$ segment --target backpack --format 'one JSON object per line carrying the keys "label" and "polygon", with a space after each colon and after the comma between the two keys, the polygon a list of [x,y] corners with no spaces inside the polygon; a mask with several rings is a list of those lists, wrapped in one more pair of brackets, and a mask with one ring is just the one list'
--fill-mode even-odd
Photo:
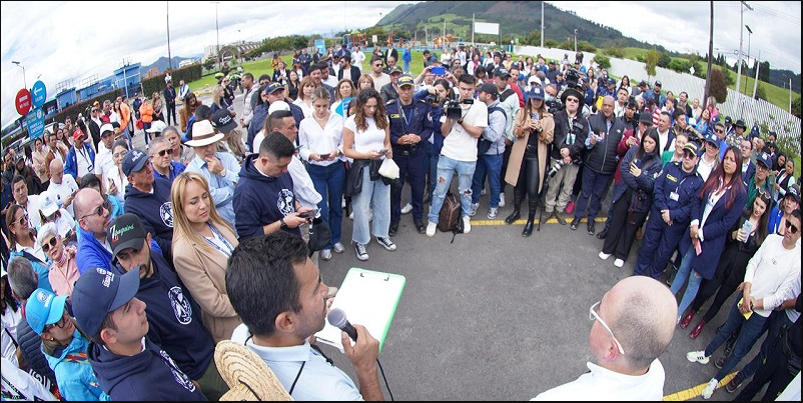
{"label": "backpack", "polygon": [[448,192],[445,198],[439,214],[439,221],[437,227],[441,232],[453,232],[452,243],[454,242],[454,236],[459,233],[463,233],[463,227],[461,217],[461,202],[459,196],[451,192]]}
{"label": "backpack", "polygon": [[[478,156],[484,155],[490,148],[493,142],[485,139],[482,134],[479,138],[477,145],[478,152]],[[488,107],[488,123],[490,126],[490,114],[497,111],[502,113],[506,118],[506,113],[501,107],[497,106]]]}

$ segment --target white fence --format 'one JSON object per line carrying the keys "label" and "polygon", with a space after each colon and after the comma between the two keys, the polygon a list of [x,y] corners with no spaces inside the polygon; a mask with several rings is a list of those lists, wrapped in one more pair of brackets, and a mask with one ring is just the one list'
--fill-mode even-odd
{"label": "white fence", "polygon": [[[783,141],[785,147],[800,156],[801,136],[801,119],[794,116],[788,111],[763,100],[755,100],[748,96],[743,95],[734,90],[728,89],[728,96],[726,102],[717,105],[721,116],[731,116],[734,122],[739,119],[743,119],[749,129],[755,123],[762,127],[766,125],[770,130],[777,132],[779,143]],[[689,94],[689,102],[696,98],[704,105],[703,97],[705,85],[705,80],[691,75],[678,73],[672,70],[656,67],[656,76],[649,77],[649,82],[662,81],[663,90],[672,90],[676,95],[683,91]],[[642,80],[647,80],[647,74],[643,63],[633,60],[610,58],[611,68],[607,70],[613,75],[619,77],[627,75],[633,85]],[[574,62],[574,52],[558,49],[550,49],[531,46],[520,46],[515,49],[516,54],[535,56],[539,54],[548,59],[562,60],[565,54],[569,53],[569,59]],[[584,64],[591,60],[596,54],[584,52]]]}

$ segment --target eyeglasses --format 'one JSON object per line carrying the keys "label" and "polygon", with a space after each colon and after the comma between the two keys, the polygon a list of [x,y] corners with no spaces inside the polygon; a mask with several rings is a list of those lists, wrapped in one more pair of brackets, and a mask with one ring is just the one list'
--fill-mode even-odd
{"label": "eyeglasses", "polygon": [[54,249],[57,243],[57,239],[54,235],[54,237],[51,237],[49,241],[42,244],[42,250],[44,253],[48,253],[52,247]]}
{"label": "eyeglasses", "polygon": [[567,97],[566,100],[567,103],[571,102],[572,103],[579,103],[579,99],[575,98],[573,98]]}
{"label": "eyeglasses", "polygon": [[762,164],[756,164],[756,170],[767,171],[770,169]]}
{"label": "eyeglasses", "polygon": [[17,224],[21,225],[28,222],[28,218],[27,214],[23,215],[19,220],[12,222],[12,226]]}
{"label": "eyeglasses", "polygon": [[173,149],[171,148],[166,148],[168,149],[161,150],[155,153],[157,155],[161,157],[163,157],[166,155],[172,155],[173,153]]}
{"label": "eyeglasses", "polygon": [[791,231],[792,234],[796,234],[798,231],[799,230],[798,227],[794,226],[791,222],[787,220],[786,223],[786,228]]}
{"label": "eyeglasses", "polygon": [[724,130],[720,129],[715,129],[714,131],[717,133],[724,133]]}
{"label": "eyeglasses", "polygon": [[67,318],[66,320],[67,316],[63,314],[60,320],[57,322],[53,324],[52,324],[48,326],[53,326],[63,329],[67,326],[68,321]]}
{"label": "eyeglasses", "polygon": [[80,219],[95,215],[100,216],[102,216],[104,211],[110,211],[110,206],[108,201],[105,201],[90,213],[83,216]]}
{"label": "eyeglasses", "polygon": [[617,345],[619,352],[624,355],[625,353],[622,346],[615,336],[610,328],[599,315],[596,310],[602,301],[598,301],[590,307],[589,314],[589,319],[593,321],[596,319],[610,334],[614,341]]}

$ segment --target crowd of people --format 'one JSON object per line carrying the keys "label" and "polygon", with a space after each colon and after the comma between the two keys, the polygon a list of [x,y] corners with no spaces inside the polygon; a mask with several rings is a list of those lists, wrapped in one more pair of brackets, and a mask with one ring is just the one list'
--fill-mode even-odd
{"label": "crowd of people", "polygon": [[[775,132],[748,131],[743,120],[720,116],[713,97],[703,104],[663,89],[660,81],[632,86],[627,75],[617,80],[578,53],[574,63],[527,57],[461,46],[436,54],[425,50],[422,73],[410,75],[410,46],[395,48],[392,42],[367,58],[358,47],[331,49],[325,57],[299,49],[289,69],[277,56],[270,74],[241,74],[242,100],[222,74],[207,106],[181,80],[177,90],[168,79],[164,91],[130,101],[123,97],[92,105],[89,118],[61,122],[22,150],[4,149],[2,178],[3,280],[3,372],[8,362],[32,375],[40,387],[36,397],[75,400],[218,400],[229,390],[212,358],[217,341],[238,339],[267,363],[294,399],[383,399],[375,365],[379,343],[359,325],[354,346],[344,337],[345,352],[358,374],[359,386],[335,368],[308,338],[320,330],[335,290],[322,283],[317,264],[345,251],[343,222],[353,220],[350,243],[358,260],[367,261],[372,237],[384,251],[393,252],[403,215],[411,214],[414,231],[434,238],[455,176],[462,233],[467,233],[488,191],[487,219],[495,220],[508,201],[514,209],[503,222],[522,223],[522,204],[527,201],[522,236],[531,237],[538,213],[576,231],[584,221],[588,234],[603,240],[599,257],[623,268],[636,239],[641,239],[632,277],[615,286],[589,313],[599,325],[591,329],[597,365],[588,364],[593,374],[636,376],[627,397],[663,397],[664,372],[658,358],[667,348],[677,323],[684,330],[712,296],[717,295],[689,336],[694,340],[734,292],[742,293],[707,349],[688,353],[688,360],[705,364],[723,344],[726,352],[714,362],[721,369],[702,392],[707,400],[766,330],[769,334],[759,354],[726,386],[731,392],[762,369],[740,396],[748,399],[769,381],[768,397],[783,390],[791,378],[785,364],[800,363],[800,178],[794,178],[794,162],[775,147]],[[538,398],[598,398],[613,393],[598,381],[585,376],[570,384],[542,394]],[[609,192],[613,192],[604,228],[597,233],[595,221]],[[329,227],[328,238],[313,247],[310,227]],[[389,177],[382,169],[392,161],[398,167],[398,177]],[[779,343],[797,331],[791,347],[779,350]],[[132,138],[143,135],[146,149],[134,148]],[[651,308],[631,312],[634,298]],[[669,288],[658,281],[676,272]],[[624,316],[638,316],[643,323],[627,322]]]}

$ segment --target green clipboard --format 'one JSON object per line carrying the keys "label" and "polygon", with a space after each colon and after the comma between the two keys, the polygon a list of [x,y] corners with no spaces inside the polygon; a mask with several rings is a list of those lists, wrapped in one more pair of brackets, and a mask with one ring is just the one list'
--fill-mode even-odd
{"label": "green clipboard", "polygon": [[[379,351],[382,349],[404,288],[406,283],[406,278],[401,275],[368,270],[357,268],[351,268],[345,277],[334,300],[331,308],[340,308],[345,312],[350,323],[365,326],[371,335],[379,341]],[[325,328],[315,335],[318,341],[335,346],[343,352],[343,347],[341,343],[341,330],[331,325],[327,321]]]}

